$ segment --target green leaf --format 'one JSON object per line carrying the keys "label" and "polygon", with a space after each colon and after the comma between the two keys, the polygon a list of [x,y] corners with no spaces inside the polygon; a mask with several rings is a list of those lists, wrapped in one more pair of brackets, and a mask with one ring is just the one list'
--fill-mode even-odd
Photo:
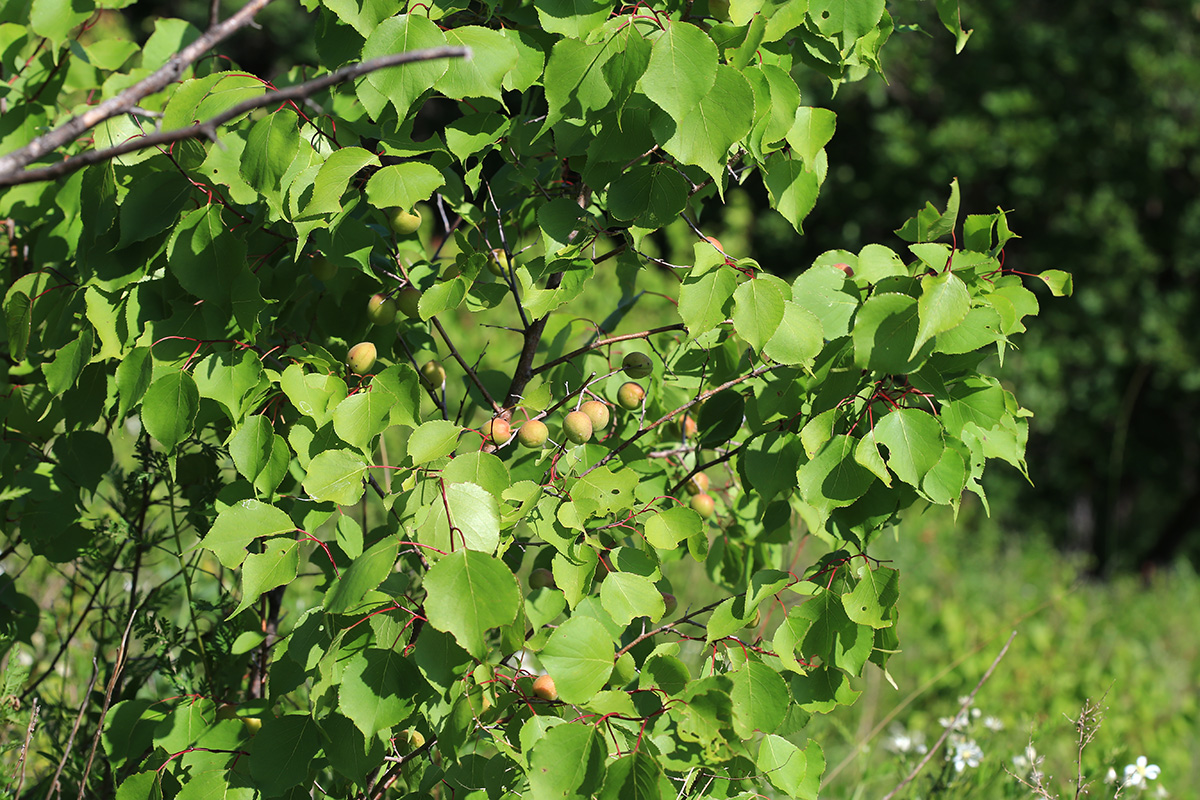
{"label": "green leaf", "polygon": [[919,326],[916,340],[909,358],[914,357],[923,345],[933,337],[955,327],[967,316],[970,306],[970,295],[965,283],[949,270],[936,275],[923,277],[921,281],[922,293],[918,301]]}
{"label": "green leaf", "polygon": [[7,335],[10,353],[15,360],[19,361],[24,360],[32,328],[32,303],[28,295],[21,291],[9,292],[5,300],[4,307]]}
{"label": "green leaf", "polygon": [[529,782],[532,800],[558,800],[588,796],[602,782],[608,747],[597,728],[584,723],[567,723],[549,728],[535,743],[530,754]]}
{"label": "green leaf", "polygon": [[311,218],[338,212],[342,209],[341,199],[351,179],[368,164],[378,164],[378,156],[363,148],[350,146],[335,150],[321,165],[314,182],[310,200],[300,215],[301,218]]}
{"label": "green leaf", "polygon": [[370,737],[380,731],[387,731],[410,717],[415,709],[414,696],[420,680],[419,673],[409,660],[403,657],[400,649],[373,647],[353,657],[346,666],[338,692],[338,707],[366,737]]}
{"label": "green leaf", "polygon": [[336,376],[317,373],[305,373],[301,364],[290,364],[280,376],[280,386],[289,399],[300,413],[313,418],[320,426],[329,420],[337,406],[347,395],[347,387],[345,381]]}
{"label": "green leaf", "polygon": [[728,317],[729,302],[737,288],[737,272],[730,268],[726,268],[722,257],[718,264],[704,269],[698,264],[684,279],[679,292],[679,314],[687,327],[689,336],[694,338],[714,328]]}
{"label": "green leaf", "polygon": [[118,365],[116,371],[116,381],[119,400],[118,418],[124,420],[129,412],[142,398],[149,387],[153,376],[153,359],[150,347],[139,347],[133,349]]}
{"label": "green leaf", "polygon": [[[66,40],[72,29],[84,22],[94,12],[94,8],[88,3],[73,2],[69,0],[34,0],[28,7],[29,13],[28,24],[35,33],[50,40],[56,47]],[[64,59],[68,56],[64,53],[59,56]]]}
{"label": "green leaf", "polygon": [[299,556],[299,541],[286,537],[278,537],[262,542],[263,552],[248,554],[242,566],[242,599],[236,609],[229,615],[229,619],[233,618],[256,602],[264,593],[294,580],[298,574]]}
{"label": "green leaf", "polygon": [[408,453],[415,466],[447,455],[452,452],[456,446],[462,429],[458,425],[446,420],[431,420],[420,425],[410,436],[408,444]]}
{"label": "green leaf", "polygon": [[160,170],[150,172],[139,177],[132,185],[120,206],[119,215],[121,233],[118,247],[122,247],[151,238],[165,230],[174,223],[191,195],[193,187],[181,174],[175,171]]}
{"label": "green leaf", "polygon": [[91,360],[93,347],[93,332],[90,325],[84,325],[78,336],[56,352],[53,358],[43,366],[47,388],[53,395],[60,395],[73,386],[83,370]]}
{"label": "green leaf", "polygon": [[634,167],[610,183],[608,195],[610,213],[615,219],[630,222],[639,227],[656,229],[665,226],[675,219],[687,204],[688,194],[687,180],[676,170],[665,163]]}
{"label": "green leaf", "polygon": [[843,594],[841,600],[848,617],[858,625],[866,625],[876,629],[891,627],[892,621],[888,618],[898,596],[898,570],[880,566],[873,569],[864,564],[856,570],[858,580],[853,589]]}
{"label": "green leaf", "polygon": [[516,47],[500,32],[477,26],[462,26],[445,31],[446,44],[466,46],[472,50],[471,59],[452,59],[442,76],[433,84],[434,88],[451,98],[488,97],[502,103],[501,87],[504,77],[517,63],[519,55]]}
{"label": "green leaf", "polygon": [[790,797],[800,800],[817,800],[823,763],[818,744],[810,739],[806,751],[801,750],[786,739],[775,735],[768,735],[761,740],[756,762],[758,769],[765,774],[771,783]]}
{"label": "green leaf", "polygon": [[249,185],[270,197],[281,198],[281,192],[287,188],[282,178],[290,171],[292,163],[300,149],[300,134],[295,113],[289,109],[278,111],[261,119],[250,129],[241,159],[241,175]]}
{"label": "green leaf", "polygon": [[759,661],[747,661],[740,669],[733,673],[733,686],[731,694],[734,731],[743,739],[750,739],[756,731],[767,733],[774,731],[784,719],[790,702],[787,685],[777,671]]}
{"label": "green leaf", "polygon": [[762,169],[763,181],[768,191],[772,208],[787,220],[798,233],[803,233],[802,222],[815,205],[820,184],[817,174],[787,152],[771,153]]}
{"label": "green leaf", "polygon": [[445,488],[445,498],[456,531],[447,531],[447,543],[450,548],[462,547],[493,554],[500,542],[500,514],[496,498],[485,489],[472,483],[454,483]]}
{"label": "green leaf", "polygon": [[591,617],[575,616],[562,623],[551,636],[539,657],[554,681],[560,698],[565,702],[575,704],[586,703],[606,685],[614,664],[614,645],[612,637],[601,623]]}
{"label": "green leaf", "polygon": [[697,436],[702,447],[715,447],[729,442],[742,427],[745,410],[745,398],[735,389],[726,389],[710,397],[701,408],[697,425]]}
{"label": "green leaf", "polygon": [[260,385],[263,379],[263,370],[255,353],[248,349],[212,353],[195,366],[193,373],[200,396],[218,402],[232,421],[241,419],[243,402],[249,393]]}
{"label": "green leaf", "polygon": [[699,515],[688,507],[674,507],[650,517],[645,524],[645,535],[648,542],[655,547],[666,550],[674,549],[679,542],[702,530],[703,522]]}
{"label": "green leaf", "polygon": [[747,445],[741,458],[741,466],[744,471],[747,484],[753,486],[764,504],[779,494],[785,494],[797,486],[797,469],[801,453],[800,439],[794,434],[783,432],[771,432],[755,439]]}
{"label": "green leaf", "polygon": [[199,406],[199,394],[194,381],[190,375],[181,371],[171,371],[152,383],[142,399],[141,419],[146,431],[161,443],[168,452],[172,451],[191,435]]}
{"label": "green leaf", "polygon": [[616,759],[608,766],[599,800],[665,800],[676,797],[673,791],[665,795],[662,789],[667,780],[661,768],[654,758],[643,750],[636,751]]}
{"label": "green leaf", "polygon": [[624,627],[638,617],[647,617],[654,623],[665,614],[665,607],[662,595],[650,578],[630,573],[615,572],[608,575],[601,585],[600,597],[604,608],[617,624]]}
{"label": "green leaf", "polygon": [[683,129],[685,120],[708,97],[716,82],[718,69],[718,51],[711,38],[694,25],[666,19],[666,28],[662,35],[654,40],[648,65],[640,83],[641,91],[661,108]]}
{"label": "green leaf", "polygon": [[1070,296],[1073,292],[1073,280],[1071,274],[1061,270],[1053,269],[1051,270],[1046,270],[1037,275],[1048,287],[1053,295],[1057,297]]}
{"label": "green leaf", "polygon": [[902,481],[919,489],[924,476],[940,461],[944,448],[942,424],[928,412],[908,408],[891,411],[876,422],[873,431],[875,440],[889,449],[888,466]]}
{"label": "green leaf", "polygon": [[786,135],[786,139],[793,149],[793,153],[800,154],[807,170],[813,170],[819,153],[832,138],[836,129],[836,114],[828,109],[802,106],[796,109],[794,123]]}
{"label": "green leaf", "polygon": [[821,323],[824,339],[831,340],[845,336],[849,331],[849,322],[860,305],[859,297],[856,289],[842,270],[828,265],[815,265],[798,276],[792,283],[792,301],[814,314]]}
{"label": "green leaf", "polygon": [[[326,594],[324,604],[325,609],[331,613],[338,614],[346,613],[358,605],[367,593],[377,588],[390,573],[395,565],[400,545],[397,538],[385,538],[354,559],[349,568],[345,569]],[[339,519],[339,535],[341,530]]]}
{"label": "green leaf", "polygon": [[784,301],[782,320],[762,351],[767,357],[779,363],[810,366],[824,346],[823,330],[820,320],[810,311],[802,306],[789,300]]}
{"label": "green leaf", "polygon": [[250,742],[249,771],[255,787],[265,795],[274,797],[281,795],[290,788],[309,781],[309,772],[321,747],[321,738],[317,723],[308,714],[292,714],[278,718],[270,717],[263,719],[262,727]]}
{"label": "green leaf", "polygon": [[973,31],[963,29],[960,15],[959,0],[937,0],[936,6],[939,18],[948,31],[956,37],[955,53],[960,54]]}
{"label": "green leaf", "polygon": [[425,607],[429,623],[436,629],[452,634],[460,645],[478,660],[487,653],[486,631],[510,624],[515,620],[521,601],[520,591],[515,577],[502,561],[484,553],[471,550],[464,550],[449,554],[437,562],[427,573],[424,584],[427,594]]}
{"label": "green leaf", "polygon": [[[371,29],[362,51],[362,60],[368,60],[390,54],[447,45],[446,37],[434,22],[420,13],[399,15],[385,19]],[[401,120],[408,118],[412,104],[444,75],[450,62],[447,58],[407,64],[401,67],[374,71],[366,76],[366,82],[391,102]]]}
{"label": "green leaf", "polygon": [[541,27],[548,32],[583,40],[603,23],[612,11],[611,5],[601,0],[533,0]]}
{"label": "green leaf", "polygon": [[951,192],[945,212],[940,212],[930,203],[915,216],[911,218],[899,229],[894,232],[902,239],[909,242],[932,242],[952,232],[956,226],[959,210],[960,197],[957,179],[951,182]]}
{"label": "green leaf", "polygon": [[885,0],[811,0],[809,7],[809,15],[816,23],[821,33],[827,36],[842,34],[843,48],[848,48],[850,44],[874,29],[883,15],[885,7]]}
{"label": "green leaf", "polygon": [[760,351],[775,332],[783,317],[785,300],[782,293],[774,282],[760,279],[745,282],[738,287],[734,294],[733,322],[738,334],[756,351]]}
{"label": "green leaf", "polygon": [[932,344],[918,345],[917,338],[920,324],[917,300],[909,295],[897,293],[874,294],[864,302],[855,319],[852,335],[855,354],[855,362],[858,366],[884,374],[906,374],[917,370],[932,351]]}
{"label": "green leaf", "polygon": [[390,426],[392,407],[396,402],[396,398],[386,391],[381,390],[373,384],[370,390],[357,392],[341,401],[334,410],[333,417],[334,430],[341,439],[369,457],[374,439]]}
{"label": "green leaf", "polygon": [[853,455],[857,440],[844,434],[832,438],[815,458],[800,467],[798,471],[798,485],[805,502],[826,513],[834,508],[850,505],[865,493],[875,479],[874,475],[855,460]]}
{"label": "green leaf", "polygon": [[224,310],[231,309],[230,289],[237,275],[246,269],[245,241],[231,234],[221,205],[213,204],[196,209],[185,214],[173,231],[168,244],[170,270],[182,287],[194,296],[214,303]]}
{"label": "green leaf", "polygon": [[445,179],[439,169],[422,162],[407,162],[402,164],[393,164],[384,167],[375,172],[367,183],[366,189],[370,203],[377,208],[383,209],[395,207],[411,210],[417,202],[428,200],[432,194],[445,184]]}
{"label": "green leaf", "polygon": [[467,285],[463,278],[457,277],[448,280],[439,282],[422,292],[418,305],[421,320],[426,321],[438,314],[455,309],[461,304],[467,293]]}
{"label": "green leaf", "polygon": [[296,530],[296,525],[286,513],[274,506],[251,499],[245,499],[221,511],[199,545],[212,551],[224,566],[231,569],[238,567],[247,556],[247,546],[256,539],[286,534]]}
{"label": "green leaf", "polygon": [[[749,84],[743,76],[731,67],[719,65],[711,87],[697,103],[686,108],[686,113],[682,118],[673,116],[675,124],[664,121],[654,125],[655,138],[667,152],[686,164],[698,166],[714,179],[721,194],[725,184],[725,171],[730,148],[749,131],[754,111],[754,96]],[[642,82],[644,91],[654,65],[654,56]],[[678,27],[691,28],[690,24],[674,23],[671,29]],[[700,34],[710,45],[712,41]],[[656,48],[663,38],[655,42]]]}
{"label": "green leaf", "polygon": [[343,449],[332,449],[321,452],[312,459],[303,482],[303,487],[314,500],[321,501],[331,501],[340,505],[351,505],[359,501],[365,490],[364,483],[368,465],[359,454]]}

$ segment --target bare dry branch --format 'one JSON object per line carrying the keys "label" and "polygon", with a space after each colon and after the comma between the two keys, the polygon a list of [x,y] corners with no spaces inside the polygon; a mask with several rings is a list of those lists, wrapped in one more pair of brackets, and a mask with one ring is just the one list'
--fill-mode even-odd
{"label": "bare dry branch", "polygon": [[7,181],[21,174],[21,170],[38,159],[68,144],[103,121],[131,110],[143,99],[158,92],[179,78],[187,67],[215,45],[249,23],[271,0],[251,0],[245,6],[225,21],[212,26],[193,42],[171,57],[164,66],[111,99],[104,101],[73,118],[14,152],[0,157],[0,185],[12,185],[29,181]]}
{"label": "bare dry branch", "polygon": [[470,48],[458,46],[445,46],[390,55],[344,67],[323,77],[247,100],[211,118],[186,127],[152,133],[106,149],[86,152],[46,167],[18,171],[22,164],[6,169],[4,158],[0,158],[0,187],[58,179],[88,165],[113,159],[127,153],[187,139],[202,138],[217,139],[216,129],[225,123],[254,109],[304,99],[322,90],[377,70],[409,63],[446,58],[470,58]]}

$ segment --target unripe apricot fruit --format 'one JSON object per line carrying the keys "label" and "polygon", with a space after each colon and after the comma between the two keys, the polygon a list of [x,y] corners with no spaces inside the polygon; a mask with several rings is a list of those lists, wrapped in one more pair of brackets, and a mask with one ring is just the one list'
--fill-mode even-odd
{"label": "unripe apricot fruit", "polygon": [[446,373],[444,367],[436,360],[430,360],[423,365],[420,370],[421,377],[424,383],[429,387],[433,389],[441,388],[444,384],[446,379]]}
{"label": "unripe apricot fruit", "polygon": [[704,493],[698,493],[692,497],[689,504],[691,508],[703,518],[707,519],[712,516],[715,510],[715,502],[711,495]]}
{"label": "unripe apricot fruit", "polygon": [[690,478],[685,486],[687,493],[691,495],[695,495],[707,493],[710,485],[709,479],[705,473],[697,473]]}
{"label": "unripe apricot fruit", "polygon": [[377,347],[371,342],[360,342],[349,349],[347,360],[347,365],[352,372],[361,375],[367,374],[375,364],[377,356]]}
{"label": "unripe apricot fruit", "polygon": [[544,568],[533,569],[530,575],[529,582],[530,587],[534,589],[547,588],[553,588],[555,584],[554,576],[551,570]]}
{"label": "unripe apricot fruit", "polygon": [[844,272],[847,277],[853,277],[855,271],[848,264],[844,263],[837,263],[832,266]]}
{"label": "unripe apricot fruit", "polygon": [[408,210],[399,207],[389,209],[385,212],[389,226],[397,235],[406,236],[413,234],[420,228],[422,218],[418,209]]}
{"label": "unripe apricot fruit", "polygon": [[691,438],[697,434],[698,428],[697,424],[694,418],[689,415],[684,417],[682,423],[682,433],[685,439],[687,438]]}
{"label": "unripe apricot fruit", "polygon": [[593,433],[592,419],[584,412],[578,410],[567,413],[564,418],[563,427],[566,438],[574,444],[581,444],[590,440]]}
{"label": "unripe apricot fruit", "polygon": [[498,277],[504,277],[506,272],[511,272],[509,257],[505,250],[501,248],[495,248],[489,252],[487,262],[487,267],[492,273]]}
{"label": "unripe apricot fruit", "polygon": [[583,412],[588,416],[592,423],[593,433],[604,431],[608,427],[610,420],[610,412],[608,407],[605,403],[595,400],[590,400],[581,404],[579,411]]}
{"label": "unripe apricot fruit", "polygon": [[540,448],[544,445],[548,438],[549,432],[548,427],[540,420],[529,420],[521,425],[517,434],[519,443],[523,446],[533,449]]}
{"label": "unripe apricot fruit", "polygon": [[670,616],[676,609],[678,604],[676,598],[673,594],[664,592],[662,595],[665,607],[664,616]]}
{"label": "unripe apricot fruit", "polygon": [[397,309],[396,301],[381,294],[374,294],[368,302],[367,311],[367,317],[372,324],[383,326],[389,325],[395,320]]}
{"label": "unripe apricot fruit", "polygon": [[322,255],[317,255],[311,261],[310,269],[314,277],[323,282],[327,282],[333,279],[337,272],[337,265],[330,261]]}
{"label": "unripe apricot fruit", "polygon": [[541,675],[534,680],[532,688],[534,694],[541,699],[549,701],[554,701],[558,699],[558,693],[553,680],[549,675]]}
{"label": "unripe apricot fruit", "polygon": [[421,292],[414,287],[408,286],[400,291],[396,298],[396,305],[400,312],[410,319],[418,319],[419,315],[418,304],[421,297]]}
{"label": "unripe apricot fruit", "polygon": [[632,382],[626,382],[618,389],[617,398],[617,403],[627,410],[635,410],[641,407],[646,395],[645,391],[639,384]]}
{"label": "unripe apricot fruit", "polygon": [[426,742],[426,737],[418,730],[409,728],[401,731],[398,738],[412,750],[417,750],[424,746]]}
{"label": "unripe apricot fruit", "polygon": [[501,445],[508,441],[511,433],[511,427],[508,421],[501,418],[491,418],[484,426],[484,433],[491,442],[496,445]]}
{"label": "unripe apricot fruit", "polygon": [[628,377],[637,379],[649,376],[652,370],[653,364],[649,356],[640,352],[631,352],[626,355],[622,362],[622,368],[624,372]]}

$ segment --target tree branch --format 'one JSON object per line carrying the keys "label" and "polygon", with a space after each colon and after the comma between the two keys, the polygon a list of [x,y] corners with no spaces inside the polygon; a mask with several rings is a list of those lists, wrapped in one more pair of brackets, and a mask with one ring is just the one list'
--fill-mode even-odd
{"label": "tree branch", "polygon": [[64,146],[104,121],[132,109],[144,98],[157,92],[179,79],[185,68],[218,43],[249,23],[271,0],[250,0],[247,5],[223,22],[213,25],[193,42],[171,57],[165,65],[146,78],[117,95],[78,115],[12,153],[0,157],[0,185],[14,185],[5,181],[20,174],[22,169],[43,156]]}
{"label": "tree branch", "polygon": [[384,68],[416,62],[446,58],[470,58],[470,48],[458,46],[444,46],[390,55],[347,66],[323,77],[247,100],[209,119],[190,126],[145,135],[107,149],[86,152],[49,166],[22,171],[18,168],[33,159],[25,159],[14,167],[5,163],[5,159],[19,155],[21,151],[0,159],[0,187],[57,179],[89,165],[113,159],[127,153],[181,140],[204,137],[216,141],[216,128],[226,122],[254,109],[306,98],[329,87]]}

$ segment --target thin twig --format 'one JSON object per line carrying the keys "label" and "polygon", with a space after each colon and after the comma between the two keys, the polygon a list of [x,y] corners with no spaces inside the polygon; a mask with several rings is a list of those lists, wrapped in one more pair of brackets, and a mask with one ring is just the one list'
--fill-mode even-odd
{"label": "thin twig", "polygon": [[207,120],[188,126],[135,138],[114,147],[82,153],[49,166],[19,172],[21,164],[11,165],[0,157],[0,187],[57,179],[88,165],[110,160],[127,153],[187,139],[200,138],[217,139],[216,128],[231,120],[257,108],[304,99],[324,89],[381,69],[411,63],[446,58],[470,58],[470,48],[458,46],[444,46],[390,55],[346,66],[323,77],[247,100]]}
{"label": "thin twig", "polygon": [[533,370],[533,374],[536,375],[557,365],[571,360],[576,357],[585,353],[617,342],[648,338],[651,335],[672,331],[686,331],[685,326],[681,323],[677,323],[634,333],[615,336],[593,342],[558,358],[543,364]]}
{"label": "thin twig", "polygon": [[18,762],[19,766],[19,770],[18,779],[13,797],[20,797],[25,776],[25,769],[27,753],[32,739],[39,713],[39,705],[36,697],[32,703],[30,720],[20,753]]}
{"label": "thin twig", "polygon": [[57,768],[47,793],[47,800],[51,797],[58,794],[59,790],[58,783],[73,747],[73,743],[91,698],[91,693],[95,685],[99,671],[99,663],[93,656],[93,671],[86,690],[75,721],[73,725]]}
{"label": "thin twig", "polygon": [[[904,779],[881,800],[890,800],[914,779],[932,758],[949,736],[953,729],[953,725],[947,726],[937,741],[928,751],[922,759]],[[1017,630],[1014,630],[992,663],[971,692],[962,702],[959,713],[960,715],[971,706],[976,695],[992,674],[1005,655],[1017,634]]]}

